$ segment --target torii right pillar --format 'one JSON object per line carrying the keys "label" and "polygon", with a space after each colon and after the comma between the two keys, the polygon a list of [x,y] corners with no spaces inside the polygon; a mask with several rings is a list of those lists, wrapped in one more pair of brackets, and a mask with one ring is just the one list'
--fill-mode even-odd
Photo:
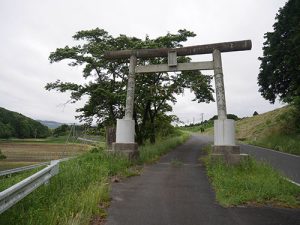
{"label": "torii right pillar", "polygon": [[216,49],[213,52],[214,74],[215,84],[216,96],[218,115],[218,119],[214,121],[214,143],[212,151],[212,158],[223,158],[227,164],[236,164],[240,162],[240,147],[236,145],[235,140],[235,121],[231,119],[227,119],[225,92],[223,76],[222,64],[221,57],[221,52]]}

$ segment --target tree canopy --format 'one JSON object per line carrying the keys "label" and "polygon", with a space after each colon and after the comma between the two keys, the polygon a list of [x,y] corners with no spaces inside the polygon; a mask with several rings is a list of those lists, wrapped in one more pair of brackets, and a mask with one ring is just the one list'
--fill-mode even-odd
{"label": "tree canopy", "polygon": [[[72,103],[78,101],[82,96],[87,95],[88,100],[83,107],[78,109],[80,119],[88,123],[95,119],[101,126],[114,125],[117,118],[122,118],[124,115],[126,92],[129,59],[123,60],[106,60],[103,56],[104,52],[112,50],[137,49],[144,48],[159,48],[163,47],[170,48],[181,47],[183,42],[187,41],[188,38],[196,36],[193,32],[185,30],[180,30],[175,34],[170,33],[151,40],[148,35],[143,39],[121,35],[114,37],[106,31],[102,29],[97,28],[92,30],[82,31],[78,32],[72,37],[81,44],[71,47],[57,48],[56,51],[51,53],[49,57],[51,63],[61,61],[66,59],[71,60],[69,66],[83,66],[83,78],[89,78],[90,81],[83,84],[78,84],[71,82],[65,82],[58,80],[52,83],[46,84],[46,89],[50,90],[54,89],[63,92],[70,91]],[[195,95],[195,101],[202,102],[208,102],[213,101],[211,81],[212,77],[203,75],[198,70],[178,73],[162,73],[142,74],[136,75],[135,105],[134,103],[134,119],[136,123],[136,139],[140,143],[149,138],[151,142],[155,142],[155,136],[159,133],[163,135],[175,117],[166,113],[173,111],[171,103],[176,103],[176,94],[183,94],[185,88],[190,89]],[[153,64],[166,63],[168,59],[162,58],[155,58],[150,60],[138,59],[138,64]],[[191,59],[187,57],[178,57],[178,62],[187,62]]]}
{"label": "tree canopy", "polygon": [[19,113],[11,111],[5,109],[0,107],[0,138],[8,138],[12,137],[21,138],[43,138],[49,136],[50,133],[48,127],[47,127],[43,125],[39,122],[25,116]]}
{"label": "tree canopy", "polygon": [[273,104],[277,97],[282,101],[288,103],[295,103],[300,106],[300,0],[289,0],[282,9],[281,8],[276,16],[276,21],[273,26],[274,30],[273,32],[267,32],[264,36],[266,40],[264,43],[263,52],[263,57],[258,58],[261,60],[260,72],[258,76],[258,85],[260,86],[259,90],[264,98],[268,100]]}

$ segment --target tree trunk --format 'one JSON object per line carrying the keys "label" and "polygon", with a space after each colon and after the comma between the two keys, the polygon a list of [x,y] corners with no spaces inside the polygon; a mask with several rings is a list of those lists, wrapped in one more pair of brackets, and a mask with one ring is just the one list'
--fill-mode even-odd
{"label": "tree trunk", "polygon": [[151,123],[150,130],[150,143],[153,144],[156,142],[155,126],[155,121],[154,117],[151,116],[150,119]]}

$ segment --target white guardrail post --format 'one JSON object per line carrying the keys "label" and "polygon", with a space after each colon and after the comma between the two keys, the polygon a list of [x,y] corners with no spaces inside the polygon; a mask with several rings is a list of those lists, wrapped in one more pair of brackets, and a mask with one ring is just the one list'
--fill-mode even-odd
{"label": "white guardrail post", "polygon": [[11,207],[12,206],[25,197],[37,188],[43,184],[48,183],[51,177],[59,173],[59,160],[53,160],[55,161],[51,161],[51,164],[45,168],[16,184],[1,192],[0,193],[0,214]]}

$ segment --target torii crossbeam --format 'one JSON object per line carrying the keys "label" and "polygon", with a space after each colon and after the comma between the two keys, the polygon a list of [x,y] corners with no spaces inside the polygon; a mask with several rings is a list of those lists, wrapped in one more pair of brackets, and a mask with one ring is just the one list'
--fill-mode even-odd
{"label": "torii crossbeam", "polygon": [[[178,48],[138,49],[130,50],[110,51],[105,53],[104,56],[107,59],[123,59],[130,58],[129,75],[128,79],[127,92],[125,115],[124,119],[117,119],[116,143],[113,143],[113,150],[122,151],[132,156],[137,152],[137,145],[134,140],[135,130],[133,115],[135,80],[135,73],[169,72],[191,70],[214,70],[214,74],[216,93],[218,116],[218,120],[214,120],[214,146],[213,151],[216,156],[219,155],[225,156],[225,159],[230,163],[234,163],[239,161],[239,148],[235,143],[235,125],[233,120],[227,119],[226,105],[221,56],[222,52],[244,51],[252,48],[251,40],[243,40],[241,41],[227,42],[193,46]],[[200,54],[213,54],[213,61],[182,63],[177,63],[177,56],[199,55]],[[162,64],[141,66],[137,64],[137,58],[141,58],[146,59],[156,57],[168,57],[168,64]]]}

